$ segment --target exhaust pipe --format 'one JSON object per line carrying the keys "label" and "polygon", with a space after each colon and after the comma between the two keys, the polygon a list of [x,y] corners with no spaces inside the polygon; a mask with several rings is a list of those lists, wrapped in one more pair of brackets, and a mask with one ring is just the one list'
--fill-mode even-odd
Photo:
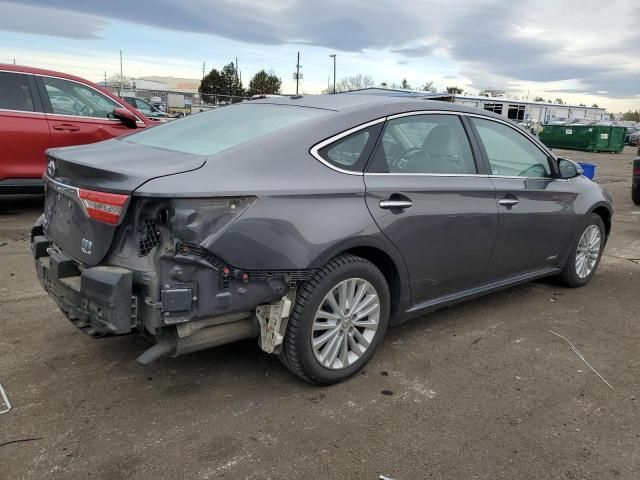
{"label": "exhaust pipe", "polygon": [[136,359],[139,363],[146,365],[156,360],[163,355],[169,355],[173,357],[202,350],[247,338],[256,337],[259,331],[258,321],[254,316],[240,320],[206,327],[198,330],[186,337],[180,337],[175,329],[168,330],[159,336],[158,343],[147,350]]}

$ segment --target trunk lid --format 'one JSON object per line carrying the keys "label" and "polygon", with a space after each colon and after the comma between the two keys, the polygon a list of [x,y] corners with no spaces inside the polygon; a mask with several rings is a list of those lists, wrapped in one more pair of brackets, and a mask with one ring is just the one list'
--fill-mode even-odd
{"label": "trunk lid", "polygon": [[134,190],[150,179],[191,171],[202,167],[206,161],[201,157],[112,140],[93,145],[47,150],[48,162],[45,178],[46,184],[44,233],[64,252],[77,261],[89,266],[99,265],[110,249],[116,230],[124,227],[123,222],[127,223],[126,214]]}
{"label": "trunk lid", "polygon": [[104,192],[130,194],[144,183],[151,179],[185,172],[201,168],[207,162],[203,157],[194,155],[159,149],[114,139],[94,144],[48,150],[47,177],[66,185]]}

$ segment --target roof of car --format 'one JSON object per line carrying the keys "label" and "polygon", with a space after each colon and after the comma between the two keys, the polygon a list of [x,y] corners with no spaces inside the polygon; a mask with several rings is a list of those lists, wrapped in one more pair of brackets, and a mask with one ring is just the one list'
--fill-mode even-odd
{"label": "roof of car", "polygon": [[92,82],[84,78],[57,71],[50,70],[31,67],[22,65],[6,64],[0,64],[0,71],[11,71],[16,72],[50,76],[63,78],[77,81],[83,83],[89,84],[95,86],[94,82]]}
{"label": "roof of car", "polygon": [[406,112],[426,110],[432,111],[436,110],[473,113],[507,120],[502,116],[475,108],[440,100],[431,100],[427,98],[416,98],[376,95],[322,94],[324,95],[306,95],[273,97],[249,101],[253,103],[287,105],[323,109],[346,113],[351,112],[366,111],[374,115],[386,115]]}

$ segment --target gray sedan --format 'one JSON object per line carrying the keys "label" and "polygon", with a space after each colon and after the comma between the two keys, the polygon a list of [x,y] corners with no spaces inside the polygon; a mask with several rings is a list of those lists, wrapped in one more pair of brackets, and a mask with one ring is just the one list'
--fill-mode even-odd
{"label": "gray sedan", "polygon": [[83,332],[95,337],[139,332],[153,344],[138,360],[146,364],[163,355],[175,356],[253,336],[265,352],[277,354],[288,369],[307,381],[329,385],[353,375],[370,359],[388,327],[441,307],[541,277],[556,276],[570,288],[585,285],[594,274],[611,228],[611,200],[600,186],[581,175],[579,165],[558,157],[515,124],[495,114],[441,102],[356,95],[272,97],[221,108],[99,144],[49,150],[45,212],[32,229],[32,249],[40,282],[64,313]]}

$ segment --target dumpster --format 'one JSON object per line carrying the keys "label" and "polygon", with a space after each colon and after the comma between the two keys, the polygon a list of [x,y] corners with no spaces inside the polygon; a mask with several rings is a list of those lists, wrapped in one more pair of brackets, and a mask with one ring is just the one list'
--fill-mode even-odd
{"label": "dumpster", "polygon": [[623,150],[626,127],[599,125],[544,125],[539,135],[540,140],[549,147],[554,148],[560,148],[570,150],[576,150],[598,152],[613,152],[618,153]]}

